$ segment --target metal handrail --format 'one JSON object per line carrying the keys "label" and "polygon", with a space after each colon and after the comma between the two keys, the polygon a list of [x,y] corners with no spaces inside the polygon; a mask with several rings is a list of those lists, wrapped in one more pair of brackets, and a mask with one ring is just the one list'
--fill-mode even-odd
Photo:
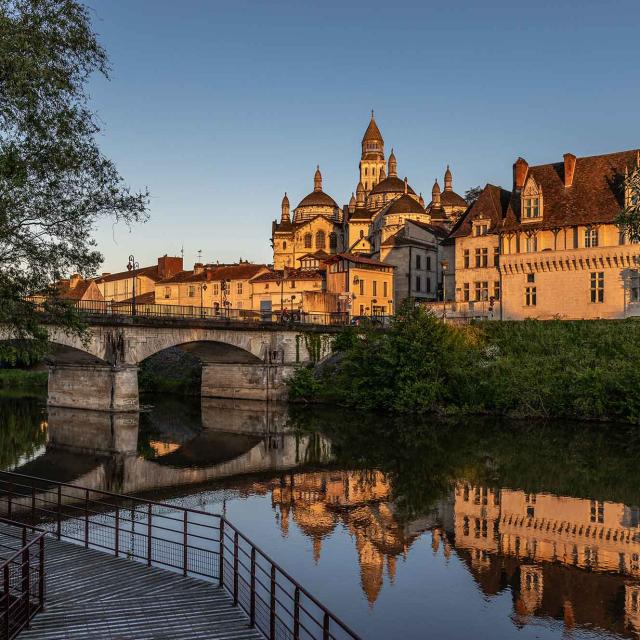
{"label": "metal handrail", "polygon": [[[230,322],[254,323],[291,326],[343,326],[363,318],[369,318],[376,323],[387,325],[391,317],[387,315],[355,316],[345,312],[309,312],[294,310],[261,311],[226,307],[220,309],[187,305],[176,305],[136,302],[135,306],[131,301],[82,301],[61,299],[60,301],[69,303],[75,308],[88,315],[116,317],[159,318],[176,318],[207,321],[215,323]],[[30,297],[39,312],[47,313],[49,305],[53,302]]]}
{"label": "metal handrail", "polygon": [[[239,606],[247,613],[251,624],[271,640],[282,638],[336,640],[358,640],[359,636],[323,605],[223,515],[140,498],[12,472],[0,472],[0,505],[5,503],[7,518],[23,521],[32,527],[38,525],[57,537],[141,562],[179,572],[185,575],[216,582],[232,595],[234,605]],[[267,576],[267,585],[259,576],[260,572]],[[240,560],[240,552],[250,563]]]}
{"label": "metal handrail", "polygon": [[[0,639],[12,640],[25,628],[29,626],[31,620],[44,607],[45,589],[45,532],[5,518],[0,518],[0,522],[5,526],[1,535],[20,540],[18,548],[0,563],[1,588],[0,593]],[[20,528],[21,535],[11,535],[7,528]],[[28,537],[28,530],[33,534],[30,540]]]}

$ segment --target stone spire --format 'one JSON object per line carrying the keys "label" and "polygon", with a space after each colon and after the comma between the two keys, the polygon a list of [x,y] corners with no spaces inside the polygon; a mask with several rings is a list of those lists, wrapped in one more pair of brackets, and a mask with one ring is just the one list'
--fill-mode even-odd
{"label": "stone spire", "polygon": [[450,170],[449,166],[448,164],[444,175],[444,190],[447,191],[452,191],[452,174]]}
{"label": "stone spire", "polygon": [[356,201],[358,208],[364,207],[365,203],[365,190],[362,182],[359,182],[357,186],[356,193]]}
{"label": "stone spire", "polygon": [[433,186],[432,191],[432,204],[434,208],[440,208],[441,204],[441,189],[439,185],[438,180],[436,179]]}
{"label": "stone spire", "polygon": [[407,194],[408,192],[408,179],[405,175],[404,182],[404,193]]}
{"label": "stone spire", "polygon": [[351,197],[349,201],[348,207],[349,213],[353,213],[355,210],[357,204],[356,199],[352,191]]}
{"label": "stone spire", "polygon": [[281,222],[290,222],[290,204],[286,191],[281,204]]}
{"label": "stone spire", "polygon": [[322,191],[322,176],[319,168],[319,164],[317,167],[314,177],[314,191]]}
{"label": "stone spire", "polygon": [[391,177],[397,177],[397,162],[392,148],[389,158],[388,163],[388,175]]}
{"label": "stone spire", "polygon": [[420,191],[419,197],[419,201],[420,205],[424,208],[425,206],[425,202],[421,192]]}
{"label": "stone spire", "polygon": [[385,174],[384,164],[380,169],[379,178],[378,182],[380,182],[386,178],[386,172]]}

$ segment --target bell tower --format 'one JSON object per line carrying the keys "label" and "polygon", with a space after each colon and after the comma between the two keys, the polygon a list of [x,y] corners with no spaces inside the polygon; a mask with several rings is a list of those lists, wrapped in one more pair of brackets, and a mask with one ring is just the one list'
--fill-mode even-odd
{"label": "bell tower", "polygon": [[359,165],[360,173],[360,182],[364,187],[365,194],[368,194],[374,186],[384,178],[385,165],[384,146],[384,141],[380,131],[375,121],[373,109],[370,122],[364,134],[362,141],[362,149],[361,160]]}

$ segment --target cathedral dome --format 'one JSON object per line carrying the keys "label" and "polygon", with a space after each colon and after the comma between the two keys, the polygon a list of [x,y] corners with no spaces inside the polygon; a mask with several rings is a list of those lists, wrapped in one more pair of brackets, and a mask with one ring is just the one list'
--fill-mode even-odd
{"label": "cathedral dome", "polygon": [[[375,185],[371,191],[371,194],[400,193],[405,194],[405,182],[396,176],[389,176]],[[408,185],[407,191],[409,194],[416,195],[414,190]]]}
{"label": "cathedral dome", "polygon": [[443,206],[460,207],[467,208],[468,204],[462,196],[453,191],[444,190],[441,194],[441,203]]}
{"label": "cathedral dome", "polygon": [[426,214],[425,208],[417,201],[409,195],[403,193],[403,195],[389,203],[383,212],[383,215],[412,214]]}
{"label": "cathedral dome", "polygon": [[334,208],[338,206],[334,199],[323,191],[313,191],[301,200],[297,208],[312,206],[321,206]]}
{"label": "cathedral dome", "polygon": [[[314,177],[314,190],[302,199],[296,208],[296,221],[298,222],[304,219],[308,219],[315,214],[326,215],[326,214],[333,215],[334,211],[339,207],[333,198],[332,198],[322,190],[322,176],[318,165]],[[319,208],[326,209],[323,211]]]}

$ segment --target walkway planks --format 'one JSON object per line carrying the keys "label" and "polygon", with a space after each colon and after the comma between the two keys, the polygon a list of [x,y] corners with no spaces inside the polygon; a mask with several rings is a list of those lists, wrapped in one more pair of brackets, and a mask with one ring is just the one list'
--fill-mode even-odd
{"label": "walkway planks", "polygon": [[163,639],[262,640],[262,636],[248,625],[248,620],[240,608],[234,607],[227,593],[213,584],[179,575],[159,568],[148,568],[143,564],[47,537],[45,554],[47,583],[45,611],[38,613],[29,629],[20,633],[20,640],[149,640]]}

